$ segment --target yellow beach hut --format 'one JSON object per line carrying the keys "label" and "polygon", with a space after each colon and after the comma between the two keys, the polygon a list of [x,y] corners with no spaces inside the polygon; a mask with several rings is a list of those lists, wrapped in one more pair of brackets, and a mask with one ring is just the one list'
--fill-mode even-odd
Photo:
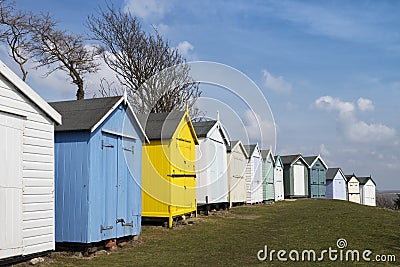
{"label": "yellow beach hut", "polygon": [[198,140],[189,116],[187,111],[174,111],[167,113],[151,113],[147,115],[140,115],[139,119],[151,143],[143,144],[142,159],[142,217],[149,217],[168,218],[168,227],[172,227],[173,218],[181,215],[192,213],[197,211],[196,193],[196,175],[195,168],[196,152],[195,145],[198,145]]}

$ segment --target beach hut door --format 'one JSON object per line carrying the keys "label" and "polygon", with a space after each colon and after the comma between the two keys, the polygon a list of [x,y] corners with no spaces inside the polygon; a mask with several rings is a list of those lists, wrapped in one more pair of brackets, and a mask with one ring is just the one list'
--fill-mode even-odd
{"label": "beach hut door", "polygon": [[119,146],[118,155],[118,174],[117,189],[118,193],[117,206],[117,226],[116,224],[117,237],[139,234],[133,231],[137,229],[136,223],[138,220],[141,201],[138,200],[138,195],[132,189],[137,187],[134,180],[132,173],[134,170],[134,140],[127,138],[119,138],[118,142]]}
{"label": "beach hut door", "polygon": [[104,197],[105,201],[104,210],[104,215],[102,229],[102,240],[137,234],[132,231],[137,228],[135,217],[139,216],[139,210],[137,196],[132,193],[132,188],[135,188],[135,182],[130,171],[133,171],[134,157],[134,146],[135,141],[132,139],[126,139],[119,136],[103,133],[103,173],[105,178]]}
{"label": "beach hut door", "polygon": [[23,135],[23,119],[17,116],[0,112],[0,201],[0,219],[1,223],[0,232],[0,258],[10,257],[22,254],[23,243],[22,238],[22,157]]}
{"label": "beach hut door", "polygon": [[103,157],[102,168],[104,177],[103,184],[104,195],[102,199],[103,199],[104,203],[103,218],[103,222],[101,226],[101,232],[103,240],[114,238],[116,237],[116,217],[117,197],[118,165],[118,137],[110,134],[103,133],[102,148]]}
{"label": "beach hut door", "polygon": [[300,196],[305,195],[305,186],[304,167],[301,165],[293,165],[293,169],[294,175],[293,173],[294,179],[294,195],[296,195]]}

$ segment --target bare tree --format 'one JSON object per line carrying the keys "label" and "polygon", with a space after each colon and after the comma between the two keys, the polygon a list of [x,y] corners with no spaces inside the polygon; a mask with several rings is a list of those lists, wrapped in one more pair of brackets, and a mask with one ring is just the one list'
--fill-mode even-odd
{"label": "bare tree", "polygon": [[387,208],[391,209],[395,209],[394,200],[391,196],[392,195],[388,195],[382,192],[382,193],[377,192],[376,195],[376,206],[379,207]]}
{"label": "bare tree", "polygon": [[[92,33],[93,39],[100,42],[105,63],[114,71],[121,85],[119,93],[126,88],[129,99],[136,111],[143,113],[148,112],[166,112],[176,109],[182,109],[187,105],[190,109],[201,93],[196,82],[189,75],[189,67],[176,48],[170,47],[169,42],[163,39],[161,35],[154,29],[154,34],[148,34],[142,30],[140,22],[128,12],[124,12],[120,9],[116,10],[113,6],[108,4],[106,10],[100,9],[97,16],[89,16],[87,26]],[[108,92],[119,92],[114,89]]]}
{"label": "bare tree", "polygon": [[9,2],[4,0],[0,2],[0,22],[1,26],[0,41],[5,43],[9,46],[10,50],[10,55],[13,59],[19,66],[22,73],[22,80],[26,80],[28,72],[24,66],[32,56],[29,48],[31,44],[31,34],[29,22],[32,17],[31,13],[24,12],[16,10],[14,2]]}
{"label": "bare tree", "polygon": [[73,82],[78,88],[76,95],[78,100],[84,98],[84,75],[88,73],[93,73],[98,71],[100,63],[95,58],[99,53],[98,49],[85,45],[83,36],[72,34],[62,30],[57,29],[57,24],[49,14],[42,14],[39,16],[34,16],[30,24],[32,33],[32,40],[30,49],[38,64],[37,67],[46,67],[49,69],[45,76],[49,75],[55,71],[60,70],[67,72]]}

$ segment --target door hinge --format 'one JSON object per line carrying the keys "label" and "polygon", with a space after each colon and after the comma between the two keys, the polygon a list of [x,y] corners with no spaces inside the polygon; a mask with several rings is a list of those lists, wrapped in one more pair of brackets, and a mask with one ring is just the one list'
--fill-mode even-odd
{"label": "door hinge", "polygon": [[134,147],[132,146],[131,148],[125,147],[123,147],[124,152],[125,151],[128,151],[132,153],[133,155],[134,153]]}
{"label": "door hinge", "polygon": [[101,233],[106,230],[110,230],[113,229],[113,226],[105,226],[101,225],[101,232],[100,230]]}
{"label": "door hinge", "polygon": [[101,148],[103,149],[104,147],[109,148],[114,148],[114,145],[110,144],[106,144],[105,145],[104,140],[102,140],[102,144]]}

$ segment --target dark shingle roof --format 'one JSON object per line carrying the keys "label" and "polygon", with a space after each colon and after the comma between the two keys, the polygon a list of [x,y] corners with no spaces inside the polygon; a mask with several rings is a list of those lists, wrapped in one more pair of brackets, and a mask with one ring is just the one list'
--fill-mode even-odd
{"label": "dark shingle roof", "polygon": [[300,156],[302,155],[300,154],[295,154],[297,155],[292,155],[280,156],[283,164],[291,164]]}
{"label": "dark shingle roof", "polygon": [[346,179],[349,180],[353,177],[355,177],[358,181],[358,177],[354,174],[349,174],[351,175],[345,175]]}
{"label": "dark shingle roof", "polygon": [[256,147],[256,145],[254,144],[252,145],[244,145],[244,147],[249,157],[251,157]]}
{"label": "dark shingle roof", "polygon": [[361,185],[362,184],[363,185],[368,181],[369,177],[357,177]]}
{"label": "dark shingle roof", "polygon": [[210,130],[217,122],[216,120],[210,120],[210,121],[192,122],[193,125],[196,133],[197,137],[206,137],[207,134]]}
{"label": "dark shingle roof", "polygon": [[164,140],[171,139],[175,132],[177,128],[185,113],[184,111],[170,111],[172,112],[158,113],[150,113],[149,115],[143,114],[138,114],[138,119],[142,126],[145,130],[147,137],[151,140]]}
{"label": "dark shingle roof", "polygon": [[361,185],[365,185],[369,179],[370,180],[375,184],[375,181],[370,177],[357,177]]}
{"label": "dark shingle roof", "polygon": [[339,168],[329,168],[326,173],[326,180],[333,180],[336,175],[336,173],[341,169]]}
{"label": "dark shingle roof", "polygon": [[309,156],[307,157],[303,157],[303,158],[307,163],[310,167],[311,165],[318,156]]}
{"label": "dark shingle roof", "polygon": [[239,140],[235,140],[237,141],[230,141],[230,145],[227,146],[227,152],[231,152],[232,148],[234,148],[237,144],[238,142],[239,144]]}
{"label": "dark shingle roof", "polygon": [[261,150],[261,155],[264,160],[268,155],[270,151],[271,150]]}
{"label": "dark shingle roof", "polygon": [[62,125],[55,126],[55,131],[66,131],[89,130],[99,122],[121,98],[121,96],[114,97],[98,98],[67,101],[49,103],[56,111],[62,115]]}

